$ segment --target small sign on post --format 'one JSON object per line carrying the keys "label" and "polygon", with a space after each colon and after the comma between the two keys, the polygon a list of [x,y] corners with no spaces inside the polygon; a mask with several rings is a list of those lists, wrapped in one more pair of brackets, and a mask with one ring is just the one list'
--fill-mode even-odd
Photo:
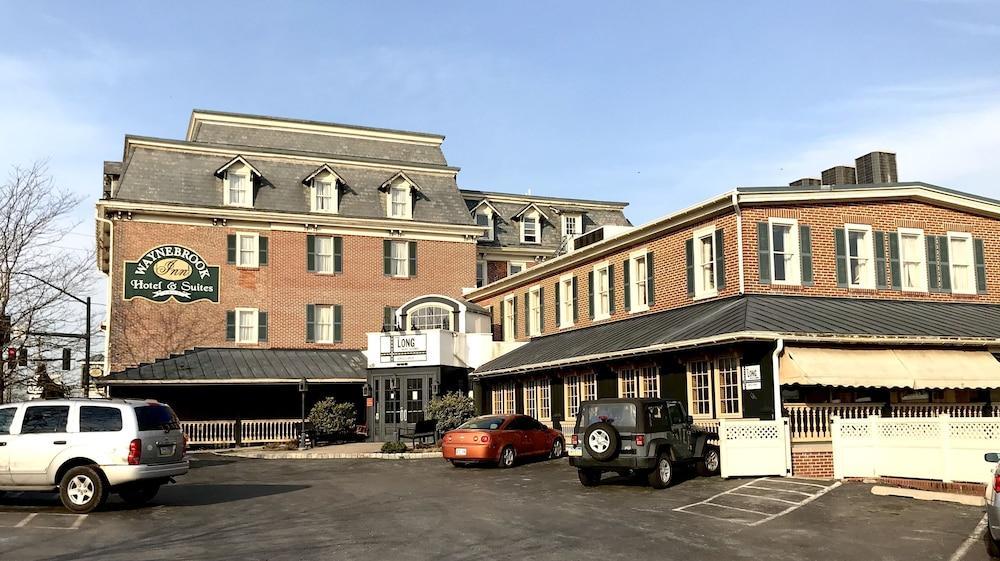
{"label": "small sign on post", "polygon": [[743,390],[760,390],[762,386],[761,381],[761,369],[760,365],[747,365],[744,367],[743,378]]}

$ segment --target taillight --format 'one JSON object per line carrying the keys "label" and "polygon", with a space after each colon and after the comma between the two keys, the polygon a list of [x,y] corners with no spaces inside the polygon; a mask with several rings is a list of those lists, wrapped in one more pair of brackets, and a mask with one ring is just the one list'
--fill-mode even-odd
{"label": "taillight", "polygon": [[571,437],[571,443],[574,447],[579,445],[579,439],[577,434],[573,434]]}
{"label": "taillight", "polygon": [[449,434],[448,436],[447,434],[447,440],[448,442],[452,442],[453,440],[453,436]]}
{"label": "taillight", "polygon": [[994,490],[996,493],[1000,493],[1000,474],[995,474],[994,479]]}
{"label": "taillight", "polygon": [[635,444],[638,446],[644,446],[644,435],[635,435]]}
{"label": "taillight", "polygon": [[479,441],[479,437],[478,435],[474,435],[472,438],[472,439],[474,442],[478,442]]}
{"label": "taillight", "polygon": [[489,436],[487,435],[483,435],[480,440],[480,442],[485,443],[487,443],[489,440]]}
{"label": "taillight", "polygon": [[140,463],[141,455],[141,442],[139,439],[135,439],[130,442],[129,446],[129,450],[127,460],[128,465],[137,465]]}

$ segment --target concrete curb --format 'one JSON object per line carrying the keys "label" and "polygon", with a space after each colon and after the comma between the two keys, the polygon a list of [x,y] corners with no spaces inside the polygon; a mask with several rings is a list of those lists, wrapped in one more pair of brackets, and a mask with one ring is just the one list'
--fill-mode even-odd
{"label": "concrete curb", "polygon": [[951,493],[939,492],[902,488],[882,486],[875,485],[871,489],[871,494],[879,496],[892,496],[910,498],[921,500],[942,501],[949,502],[971,506],[982,506],[986,503],[984,497]]}
{"label": "concrete curb", "polygon": [[300,459],[304,460],[315,459],[370,459],[393,460],[414,460],[440,458],[444,456],[439,452],[403,453],[346,453],[299,451],[229,451],[225,452],[216,452],[217,455],[257,459]]}

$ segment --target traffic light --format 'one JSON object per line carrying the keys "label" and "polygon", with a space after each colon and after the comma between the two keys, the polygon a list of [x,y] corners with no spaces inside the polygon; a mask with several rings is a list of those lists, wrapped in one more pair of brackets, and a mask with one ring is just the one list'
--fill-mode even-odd
{"label": "traffic light", "polygon": [[27,348],[21,347],[18,352],[17,362],[18,366],[28,366],[28,359]]}
{"label": "traffic light", "polygon": [[7,347],[7,353],[6,358],[8,366],[12,368],[16,365],[17,357],[17,349],[14,347]]}
{"label": "traffic light", "polygon": [[69,348],[62,348],[62,370],[70,370],[71,366],[71,352]]}

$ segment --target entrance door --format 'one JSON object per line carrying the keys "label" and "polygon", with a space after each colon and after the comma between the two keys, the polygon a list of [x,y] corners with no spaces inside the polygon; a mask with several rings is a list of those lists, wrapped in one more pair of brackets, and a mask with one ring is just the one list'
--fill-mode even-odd
{"label": "entrance door", "polygon": [[393,378],[389,377],[378,379],[375,385],[377,397],[376,410],[378,414],[376,433],[378,439],[385,441],[395,441],[399,432],[407,432],[413,428],[415,423],[425,419],[426,408],[430,398],[433,377],[426,375],[402,375]]}

